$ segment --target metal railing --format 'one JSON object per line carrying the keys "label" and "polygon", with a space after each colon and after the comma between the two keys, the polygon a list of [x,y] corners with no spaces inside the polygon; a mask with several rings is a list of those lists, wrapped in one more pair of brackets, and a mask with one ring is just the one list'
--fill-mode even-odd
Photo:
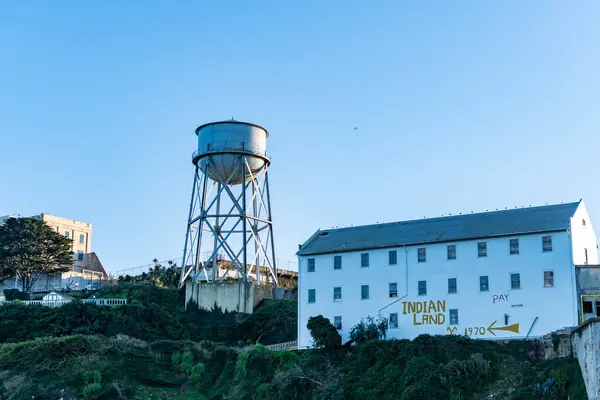
{"label": "metal railing", "polygon": [[[27,306],[35,305],[39,305],[47,307],[59,307],[63,305],[75,301],[72,299],[67,299],[63,300],[26,300],[22,301],[18,300],[12,301],[6,301],[0,302],[0,305],[9,304],[17,304]],[[83,303],[87,303],[94,304],[100,306],[110,306],[123,305],[127,304],[127,299],[81,299],[80,301]]]}
{"label": "metal railing", "polygon": [[297,347],[297,340],[296,340],[294,341],[293,341],[281,343],[270,345],[264,346],[268,349],[271,350],[280,351],[295,350]]}

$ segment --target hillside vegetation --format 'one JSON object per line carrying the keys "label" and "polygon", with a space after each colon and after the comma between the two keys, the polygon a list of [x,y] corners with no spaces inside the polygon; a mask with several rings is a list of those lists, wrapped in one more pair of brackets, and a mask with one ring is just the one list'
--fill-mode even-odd
{"label": "hillside vegetation", "polygon": [[178,291],[173,289],[161,289],[148,285],[123,284],[107,288],[95,294],[98,297],[128,298],[130,304],[110,308],[75,302],[55,308],[36,306],[7,305],[0,308],[0,342],[17,342],[41,337],[80,334],[99,334],[110,336],[121,334],[148,341],[163,340],[192,340],[196,341],[209,340],[230,344],[237,344],[241,341],[253,343],[260,339],[260,343],[269,344],[295,340],[297,327],[296,322],[297,304],[293,301],[281,301],[265,300],[252,315],[224,312],[217,307],[210,310],[199,309],[194,303],[189,304],[187,312],[183,308],[183,299]]}
{"label": "hillside vegetation", "polygon": [[133,304],[109,309],[89,305],[71,304],[56,309],[16,306],[0,306],[0,395],[0,399],[265,399],[386,399],[415,400],[436,399],[451,400],[516,399],[587,399],[577,360],[565,359],[546,361],[535,360],[536,342],[497,342],[474,340],[457,336],[421,336],[413,340],[368,341],[358,345],[332,350],[321,349],[291,352],[268,351],[264,346],[252,344],[260,337],[261,342],[280,342],[295,338],[295,302],[266,302],[255,314],[236,323],[241,317],[235,314],[200,310],[182,311],[177,291],[162,291],[149,287],[122,286],[111,289],[110,296],[127,296]]}

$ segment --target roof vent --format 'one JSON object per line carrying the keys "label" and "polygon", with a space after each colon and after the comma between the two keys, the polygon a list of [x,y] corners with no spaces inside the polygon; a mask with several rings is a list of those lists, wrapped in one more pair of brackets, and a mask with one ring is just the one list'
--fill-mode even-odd
{"label": "roof vent", "polygon": [[327,231],[323,232],[319,235],[322,237],[326,236],[330,233]]}

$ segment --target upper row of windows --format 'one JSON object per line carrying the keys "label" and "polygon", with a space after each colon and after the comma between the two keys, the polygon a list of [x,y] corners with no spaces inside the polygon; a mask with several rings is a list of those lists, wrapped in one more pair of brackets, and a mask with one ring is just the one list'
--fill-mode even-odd
{"label": "upper row of windows", "polygon": [[[79,237],[79,244],[84,244],[85,240],[85,234],[80,234]],[[64,235],[66,238],[70,238],[70,231],[65,231]],[[59,232],[59,228],[57,227],[55,228],[57,233]]]}
{"label": "upper row of windows", "polygon": [[[550,252],[553,250],[552,241],[552,236],[542,236],[542,252]],[[519,243],[519,239],[509,239],[509,254],[513,255],[520,254]],[[478,257],[487,257],[487,242],[483,241],[477,243],[477,253]],[[447,260],[455,260],[457,257],[456,245],[452,244],[447,246]],[[425,246],[417,249],[417,262],[426,262],[427,255]],[[389,265],[397,265],[397,250],[390,250],[388,253],[388,259]],[[369,267],[370,263],[369,253],[361,253],[361,267]],[[342,259],[341,255],[336,255],[334,258],[334,269],[342,269]],[[314,272],[316,263],[315,258],[308,258],[308,263],[307,268],[308,272]]]}

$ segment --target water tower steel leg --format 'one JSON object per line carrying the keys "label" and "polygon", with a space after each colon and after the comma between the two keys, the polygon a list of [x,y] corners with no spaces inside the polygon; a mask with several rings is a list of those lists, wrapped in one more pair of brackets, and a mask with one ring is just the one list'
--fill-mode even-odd
{"label": "water tower steel leg", "polygon": [[[189,271],[186,271],[186,260],[188,248],[188,244],[190,240],[190,236],[194,236],[191,230],[191,221],[193,217],[194,205],[196,197],[195,196],[196,189],[198,178],[198,168],[196,167],[194,174],[193,186],[191,196],[188,218],[188,222],[186,232],[186,239],[184,245],[181,270],[180,274],[180,278],[179,287],[182,287],[185,280],[189,274],[190,269]],[[193,238],[192,241],[193,244]]]}
{"label": "water tower steel leg", "polygon": [[[257,255],[254,268],[255,270],[255,280],[260,286],[260,257],[258,249],[258,244],[255,240],[255,254]],[[252,175],[253,186],[252,184],[253,194],[252,202],[253,204],[253,216],[255,217],[259,216],[257,214],[258,209],[257,204],[257,193],[256,186],[254,183],[255,179]],[[251,224],[251,228],[257,235],[257,221],[252,219]]]}
{"label": "water tower steel leg", "polygon": [[[243,234],[243,243],[246,243],[247,235],[247,227],[246,196],[246,184],[245,186],[246,178],[246,168],[244,164],[242,171],[243,192],[242,199],[242,208],[243,228],[242,226]],[[242,278],[244,282],[247,280],[247,247],[245,244],[242,249],[243,253],[243,273]],[[246,158],[242,157],[243,163],[246,164]]]}
{"label": "water tower steel leg", "polygon": [[273,262],[271,274],[272,274],[275,286],[278,286],[277,269],[275,255],[275,249],[273,232],[272,219],[272,214],[270,194],[269,185],[268,172],[268,168],[265,168],[265,181],[267,197],[268,211],[268,216],[267,218],[269,222],[268,227],[269,225],[269,232],[271,244],[271,251]]}
{"label": "water tower steel leg", "polygon": [[[218,238],[216,234],[214,237],[214,244],[213,248],[214,250],[212,263],[213,269],[213,280],[218,277],[218,255],[217,251],[218,247]],[[218,194],[216,204],[215,226],[215,230],[219,233],[220,232],[219,219],[220,207],[220,203],[221,183],[218,183],[217,192]]]}
{"label": "water tower steel leg", "polygon": [[202,169],[203,179],[201,198],[200,215],[198,230],[198,235],[196,251],[196,257],[194,269],[194,275],[197,275],[200,271],[202,241],[205,210],[206,200],[206,189],[208,177],[207,171],[209,166],[205,165],[203,171]]}

